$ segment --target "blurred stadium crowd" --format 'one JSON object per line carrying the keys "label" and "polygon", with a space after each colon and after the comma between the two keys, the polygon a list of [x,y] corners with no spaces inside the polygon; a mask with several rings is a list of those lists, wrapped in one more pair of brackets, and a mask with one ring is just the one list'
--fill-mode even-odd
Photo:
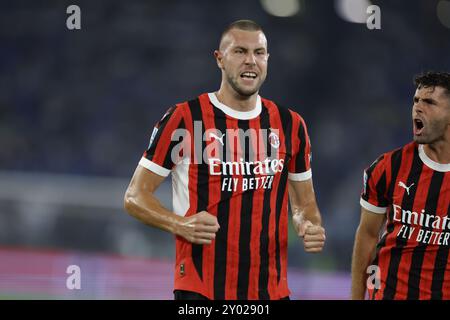
{"label": "blurred stadium crowd", "polygon": [[[426,70],[450,70],[450,6],[448,1],[360,1],[364,4],[375,4],[381,7],[381,30],[369,30],[364,23],[350,23],[352,11],[345,11],[345,5],[356,8],[358,1],[318,1],[298,0],[296,13],[287,17],[275,16],[266,10],[268,1],[113,1],[1,1],[0,7],[0,245],[64,249],[166,258],[174,256],[172,236],[144,226],[128,217],[121,208],[123,192],[149,140],[153,126],[170,106],[203,93],[215,91],[220,85],[220,74],[213,57],[222,30],[232,21],[244,18],[253,19],[262,25],[268,38],[270,56],[268,76],[260,94],[301,113],[308,124],[313,150],[313,174],[316,193],[327,231],[326,249],[322,255],[306,256],[295,236],[290,237],[289,261],[292,266],[315,270],[349,271],[353,238],[359,219],[359,196],[362,184],[362,172],[380,153],[400,146],[411,139],[412,76]],[[71,31],[66,28],[66,6],[76,3],[81,9],[81,30]],[[170,186],[166,183],[160,192],[170,206]]]}

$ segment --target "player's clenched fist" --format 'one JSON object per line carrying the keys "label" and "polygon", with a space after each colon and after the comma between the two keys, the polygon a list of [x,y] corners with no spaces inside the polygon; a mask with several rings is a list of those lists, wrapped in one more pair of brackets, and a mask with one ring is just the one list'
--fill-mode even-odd
{"label": "player's clenched fist", "polygon": [[180,224],[179,228],[178,235],[184,238],[188,241],[195,244],[210,244],[215,237],[216,232],[219,230],[219,225],[216,217],[205,211],[202,211],[191,216],[185,218],[185,220]]}
{"label": "player's clenched fist", "polygon": [[313,253],[321,252],[324,246],[326,237],[325,234],[325,230],[323,227],[312,224],[312,222],[305,220],[299,215],[294,215],[293,218],[294,226],[298,235],[303,238],[304,246],[306,252]]}

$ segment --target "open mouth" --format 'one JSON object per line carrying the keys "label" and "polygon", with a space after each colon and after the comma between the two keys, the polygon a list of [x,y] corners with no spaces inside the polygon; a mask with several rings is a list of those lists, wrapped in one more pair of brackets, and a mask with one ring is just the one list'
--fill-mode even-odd
{"label": "open mouth", "polygon": [[424,124],[422,120],[418,119],[414,119],[414,134],[416,135],[420,135],[422,132],[424,128]]}
{"label": "open mouth", "polygon": [[257,75],[255,72],[244,72],[242,73],[241,73],[240,77],[244,79],[256,79]]}

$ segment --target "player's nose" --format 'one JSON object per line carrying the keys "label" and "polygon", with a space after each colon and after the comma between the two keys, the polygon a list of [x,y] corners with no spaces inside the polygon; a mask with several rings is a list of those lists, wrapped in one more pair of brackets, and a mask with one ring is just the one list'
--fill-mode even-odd
{"label": "player's nose", "polygon": [[255,65],[256,63],[256,58],[254,54],[250,52],[248,53],[247,54],[245,59],[245,63],[249,65]]}
{"label": "player's nose", "polygon": [[420,113],[422,113],[423,112],[423,108],[421,107],[423,107],[420,101],[419,102],[415,102],[413,105],[413,115]]}

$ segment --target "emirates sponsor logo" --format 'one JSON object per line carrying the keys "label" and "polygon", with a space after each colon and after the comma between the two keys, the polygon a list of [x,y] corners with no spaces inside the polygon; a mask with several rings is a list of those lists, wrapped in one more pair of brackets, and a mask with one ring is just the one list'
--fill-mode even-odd
{"label": "emirates sponsor logo", "polygon": [[448,242],[450,237],[450,218],[447,216],[440,216],[436,214],[432,214],[426,213],[424,209],[419,212],[415,212],[410,210],[403,210],[400,205],[393,204],[393,220],[402,223],[402,225],[397,234],[397,237],[401,237],[408,240],[413,239],[418,242],[435,245],[442,245],[449,246]]}
{"label": "emirates sponsor logo", "polygon": [[176,143],[171,152],[172,161],[176,164],[182,162],[186,164],[207,164],[209,176],[221,176],[222,191],[238,192],[247,190],[266,189],[271,189],[275,175],[282,172],[285,168],[285,153],[280,152],[284,142],[280,140],[279,130],[274,128],[264,129],[226,129],[224,133],[217,129],[203,129],[202,121],[194,121],[193,131],[178,129],[173,132],[171,139]]}
{"label": "emirates sponsor logo", "polygon": [[246,162],[241,158],[239,162],[233,161],[226,161],[224,162],[219,159],[210,159],[209,170],[210,175],[214,176],[218,175],[229,176],[222,179],[222,191],[236,191],[241,190],[243,191],[261,189],[271,189],[272,187],[273,179],[275,174],[283,171],[284,165],[284,159],[270,159],[268,158],[263,161],[248,161]]}
{"label": "emirates sponsor logo", "polygon": [[222,161],[219,159],[209,159],[209,169],[210,175],[273,175],[279,172],[282,172],[284,167],[284,159],[271,159],[267,158],[263,161],[248,161],[246,162],[241,158],[239,162],[231,161]]}

